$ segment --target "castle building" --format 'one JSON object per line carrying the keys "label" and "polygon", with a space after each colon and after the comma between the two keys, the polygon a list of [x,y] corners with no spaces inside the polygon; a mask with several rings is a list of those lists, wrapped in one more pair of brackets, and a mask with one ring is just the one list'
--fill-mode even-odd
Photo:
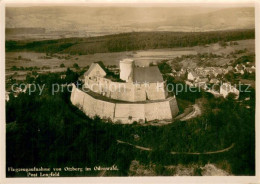
{"label": "castle building", "polygon": [[134,63],[134,61],[130,59],[123,59],[125,60],[121,60],[120,63],[120,79],[121,79],[127,82],[132,82],[133,80]]}
{"label": "castle building", "polygon": [[120,79],[115,81],[108,77],[105,69],[97,63],[92,63],[89,69],[85,72],[84,77],[85,78],[83,88],[79,90],[74,84],[71,96],[71,100],[73,104],[79,106],[88,116],[92,117],[96,115],[100,116],[102,118],[108,118],[115,122],[115,121],[119,121],[122,123],[131,123],[135,121],[145,122],[143,121],[168,120],[173,119],[179,112],[175,96],[169,96],[165,87],[165,83],[161,74],[157,66],[149,67],[136,67],[134,61],[130,59],[125,59],[120,61],[119,65],[120,67]]}

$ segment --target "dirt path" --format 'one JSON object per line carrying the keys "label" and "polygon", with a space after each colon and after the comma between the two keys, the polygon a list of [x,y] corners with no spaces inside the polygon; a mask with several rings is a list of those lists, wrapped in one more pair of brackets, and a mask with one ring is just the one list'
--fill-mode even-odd
{"label": "dirt path", "polygon": [[[219,153],[226,152],[233,148],[235,144],[233,143],[232,142],[231,146],[228,147],[224,149],[215,151],[205,152],[170,152],[170,154],[174,155],[178,154],[189,155],[206,155],[215,154]],[[117,143],[120,144],[125,144],[135,147],[137,149],[147,151],[152,151],[152,149],[150,148],[140,146],[136,145],[126,142],[119,140],[117,140]]]}
{"label": "dirt path", "polygon": [[121,144],[125,144],[130,145],[138,149],[148,151],[152,151],[152,149],[151,148],[141,147],[143,146],[134,145],[130,143],[119,140],[117,140],[117,143]]}
{"label": "dirt path", "polygon": [[185,152],[169,152],[174,155],[175,154],[182,154],[186,155],[184,154],[189,155],[207,155],[220,153],[228,151],[233,148],[235,144],[233,143],[232,142],[231,146],[228,147],[224,149],[215,151],[205,152],[200,152],[202,153],[198,152],[192,152],[194,153]]}

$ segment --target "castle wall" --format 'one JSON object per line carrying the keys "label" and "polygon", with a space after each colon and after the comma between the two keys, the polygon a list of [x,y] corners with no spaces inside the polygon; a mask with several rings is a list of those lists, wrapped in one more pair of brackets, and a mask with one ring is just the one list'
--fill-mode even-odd
{"label": "castle wall", "polygon": [[75,87],[74,86],[76,85],[73,85],[72,93],[71,98],[72,103],[73,105],[81,107],[83,105],[85,94],[84,92],[80,90]]}
{"label": "castle wall", "polygon": [[172,117],[178,116],[177,115],[179,112],[179,110],[177,102],[175,95],[172,99],[171,98],[169,102],[171,111]]}
{"label": "castle wall", "polygon": [[73,89],[71,95],[71,100],[72,104],[80,108],[84,113],[90,117],[95,117],[93,116],[97,115],[102,118],[108,118],[112,119],[114,118],[114,114],[115,104],[109,102],[96,99],[84,92],[76,88],[76,87],[73,83]]}
{"label": "castle wall", "polygon": [[86,78],[85,81],[85,86],[90,88],[91,90],[95,92],[103,95],[109,98],[125,101],[134,102],[150,100],[162,100],[167,98],[167,92],[164,88],[164,84],[163,82],[159,83],[139,84],[130,83],[116,82],[112,82],[111,80],[103,78],[97,78],[99,77],[91,79]]}
{"label": "castle wall", "polygon": [[73,87],[71,95],[71,100],[72,104],[80,108],[84,113],[90,117],[94,117],[96,115],[102,118],[110,118],[113,122],[119,121],[122,123],[128,124],[137,121],[143,122],[146,121],[160,120],[165,119],[170,120],[178,114],[179,110],[177,104],[176,98],[174,97],[162,101],[146,103],[115,103],[109,102],[94,98],[88,94],[76,88],[76,87],[73,83]]}
{"label": "castle wall", "polygon": [[134,121],[144,121],[145,119],[145,113],[144,104],[116,104],[115,113],[115,118],[114,116],[115,121],[121,121],[123,123],[130,123]]}
{"label": "castle wall", "polygon": [[88,116],[93,117],[96,115],[97,115],[102,118],[108,118],[113,119],[114,115],[114,111],[115,105],[116,104],[108,102],[96,99],[85,93],[84,102],[82,106],[83,106],[83,110]]}
{"label": "castle wall", "polygon": [[169,101],[163,101],[165,102],[149,103],[145,104],[145,116],[147,121],[157,120],[164,119],[172,119],[172,115],[171,113]]}
{"label": "castle wall", "polygon": [[165,99],[166,99],[168,94],[167,93],[167,92],[164,87],[164,83],[163,82],[161,83],[152,83],[148,85],[150,86],[146,87],[146,91],[148,99],[152,100]]}

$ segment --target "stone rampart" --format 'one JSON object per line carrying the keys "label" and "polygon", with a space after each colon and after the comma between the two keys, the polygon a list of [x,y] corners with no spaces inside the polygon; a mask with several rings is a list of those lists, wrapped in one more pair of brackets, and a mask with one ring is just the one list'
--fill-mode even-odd
{"label": "stone rampart", "polygon": [[164,84],[163,82],[157,83],[138,84],[132,83],[118,82],[114,82],[108,79],[104,78],[98,78],[90,79],[86,78],[85,81],[85,87],[90,89],[95,92],[103,95],[109,98],[125,101],[134,102],[150,100],[159,100],[166,99],[167,97],[167,93],[165,89],[164,88]]}
{"label": "stone rampart", "polygon": [[178,114],[179,110],[177,104],[176,98],[172,97],[164,100],[156,101],[152,101],[140,103],[128,102],[124,103],[120,102],[121,103],[115,102],[110,102],[95,98],[79,89],[73,84],[73,87],[71,95],[71,100],[72,104],[76,106],[82,110],[86,115],[93,118],[96,115],[103,119],[109,118],[114,122],[118,121],[125,124],[129,124],[135,121],[141,122],[159,120],[169,120],[174,118]]}

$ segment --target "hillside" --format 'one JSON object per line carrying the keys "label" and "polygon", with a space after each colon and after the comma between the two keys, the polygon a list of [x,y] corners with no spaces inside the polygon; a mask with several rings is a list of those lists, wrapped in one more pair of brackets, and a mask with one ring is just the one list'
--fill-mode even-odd
{"label": "hillside", "polygon": [[85,38],[70,38],[53,40],[35,41],[6,41],[6,51],[31,51],[47,53],[65,53],[83,55],[88,54],[101,53],[112,52],[129,51],[151,49],[186,47],[200,45],[204,45],[217,42],[224,41],[231,41],[249,39],[254,39],[254,30],[232,30],[232,31],[198,32],[141,32],[123,33],[119,34],[95,37]]}

